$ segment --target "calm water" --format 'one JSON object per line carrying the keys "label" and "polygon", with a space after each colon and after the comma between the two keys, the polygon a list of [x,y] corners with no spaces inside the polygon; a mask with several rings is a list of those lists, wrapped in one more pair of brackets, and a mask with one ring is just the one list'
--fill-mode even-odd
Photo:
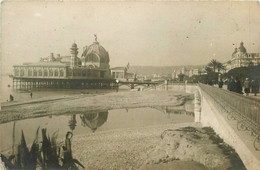
{"label": "calm water", "polygon": [[[162,107],[160,108],[147,108],[125,109],[110,110],[106,111],[94,112],[87,112],[83,114],[66,115],[54,116],[49,116],[38,118],[28,119],[5,123],[0,125],[0,151],[6,150],[10,148],[12,143],[12,138],[13,130],[15,133],[15,142],[18,143],[21,137],[21,129],[24,132],[27,143],[32,143],[37,129],[40,125],[40,128],[47,128],[47,131],[50,135],[57,130],[60,138],[65,138],[65,134],[69,131],[72,131],[74,135],[81,134],[95,133],[98,132],[111,130],[116,129],[121,129],[139,127],[145,127],[155,125],[161,125],[169,123],[193,122],[194,117],[193,113],[187,113],[183,110],[174,110],[174,108],[168,107]],[[41,131],[39,134],[41,135]]]}

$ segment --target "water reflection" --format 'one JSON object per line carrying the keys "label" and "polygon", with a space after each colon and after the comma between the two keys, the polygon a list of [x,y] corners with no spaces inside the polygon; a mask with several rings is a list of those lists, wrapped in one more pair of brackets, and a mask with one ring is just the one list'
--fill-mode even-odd
{"label": "water reflection", "polygon": [[101,126],[107,121],[108,115],[108,111],[103,111],[105,112],[99,112],[89,113],[81,114],[80,117],[81,121],[81,125],[84,127],[86,126],[90,128],[91,129],[93,133],[97,130],[97,128]]}
{"label": "water reflection", "polygon": [[71,115],[71,119],[69,120],[68,125],[71,131],[72,130],[73,131],[77,125],[75,124],[77,123],[76,118],[76,114],[72,114],[74,115]]}
{"label": "water reflection", "polygon": [[181,108],[168,106],[164,106],[162,107],[156,107],[120,109],[110,110],[102,110],[90,112],[91,111],[79,112],[74,112],[73,114],[57,115],[53,115],[15,121],[15,127],[14,125],[14,121],[0,124],[0,138],[6,140],[1,140],[0,145],[0,151],[9,148],[10,150],[10,145],[14,139],[20,138],[21,134],[21,130],[23,130],[26,136],[26,140],[28,140],[28,143],[32,143],[35,138],[35,131],[38,127],[43,128],[47,128],[49,135],[59,131],[58,137],[64,137],[68,131],[73,131],[73,135],[86,134],[91,133],[99,131],[104,131],[116,129],[133,128],[150,126],[163,125],[170,123],[176,123],[193,122],[194,118],[193,113],[187,112],[184,109],[180,111]]}
{"label": "water reflection", "polygon": [[179,109],[175,107],[177,106],[156,106],[158,107],[153,107],[158,110],[159,110],[164,113],[168,115],[174,114],[177,115],[185,115],[189,116],[194,117],[194,112],[188,111],[187,111],[184,109]]}

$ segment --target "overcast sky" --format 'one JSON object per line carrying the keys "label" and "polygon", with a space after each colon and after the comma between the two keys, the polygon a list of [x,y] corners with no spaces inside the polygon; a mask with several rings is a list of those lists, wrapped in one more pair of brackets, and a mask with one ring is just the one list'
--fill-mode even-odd
{"label": "overcast sky", "polygon": [[260,52],[260,2],[85,2],[81,2],[77,1],[73,2],[65,1],[61,2],[35,2],[31,1],[25,2],[18,2],[7,1],[2,4],[2,64],[4,71],[11,72],[13,64],[21,64],[24,62],[36,62],[42,57],[47,57],[52,51],[55,55],[59,53],[62,55],[69,55],[71,46],[74,41],[79,45],[79,57],[82,52],[83,46],[92,44],[95,40],[93,34],[97,34],[99,43],[109,52],[111,67],[120,66],[125,66],[129,61],[131,65],[150,65],[159,66],[182,65],[193,65],[206,64],[213,58],[223,62],[229,60],[234,49],[242,41],[249,52]]}

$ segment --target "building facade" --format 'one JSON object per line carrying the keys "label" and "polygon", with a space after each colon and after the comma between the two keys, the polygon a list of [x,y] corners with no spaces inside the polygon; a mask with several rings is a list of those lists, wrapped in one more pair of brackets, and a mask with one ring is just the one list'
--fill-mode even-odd
{"label": "building facade", "polygon": [[242,67],[248,67],[249,65],[253,65],[255,66],[259,64],[260,64],[260,53],[248,53],[242,41],[239,48],[235,48],[234,52],[232,53],[231,60],[227,61],[224,65],[226,67],[226,71],[228,71],[235,68]]}
{"label": "building facade", "polygon": [[22,65],[15,65],[14,70],[13,79],[16,87],[30,84],[30,86],[35,87],[48,84],[54,85],[60,87],[75,86],[83,86],[87,83],[99,83],[99,87],[101,82],[109,82],[113,80],[110,73],[109,56],[108,52],[101,46],[97,40],[89,46],[84,47],[83,53],[79,59],[78,54],[78,48],[76,43],[73,43],[70,49],[70,56],[61,56],[58,54],[56,58],[54,56],[52,52],[49,56],[45,58],[41,58],[40,62],[34,63],[25,63]]}
{"label": "building facade", "polygon": [[134,81],[136,75],[134,73],[130,73],[128,72],[129,68],[129,66],[125,67],[117,67],[111,68],[111,74],[112,78],[116,79],[120,81]]}

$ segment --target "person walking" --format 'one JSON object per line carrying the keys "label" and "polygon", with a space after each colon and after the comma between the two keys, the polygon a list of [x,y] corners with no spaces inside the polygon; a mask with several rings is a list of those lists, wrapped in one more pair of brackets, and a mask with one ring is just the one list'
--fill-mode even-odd
{"label": "person walking", "polygon": [[250,92],[250,82],[248,78],[247,77],[244,83],[244,91],[246,94],[246,96],[248,96]]}
{"label": "person walking", "polygon": [[219,88],[222,88],[223,86],[223,82],[221,78],[220,81],[218,83]]}
{"label": "person walking", "polygon": [[31,91],[30,96],[32,99],[33,94]]}
{"label": "person walking", "polygon": [[241,94],[243,94],[242,90],[242,86],[240,81],[237,77],[235,84],[235,92]]}
{"label": "person walking", "polygon": [[13,101],[14,99],[13,95],[10,94],[10,101]]}
{"label": "person walking", "polygon": [[252,93],[254,93],[254,97],[255,95],[256,97],[259,90],[259,81],[257,80],[252,80]]}
{"label": "person walking", "polygon": [[231,77],[231,79],[228,85],[228,90],[234,92],[236,91],[236,84],[233,77]]}

